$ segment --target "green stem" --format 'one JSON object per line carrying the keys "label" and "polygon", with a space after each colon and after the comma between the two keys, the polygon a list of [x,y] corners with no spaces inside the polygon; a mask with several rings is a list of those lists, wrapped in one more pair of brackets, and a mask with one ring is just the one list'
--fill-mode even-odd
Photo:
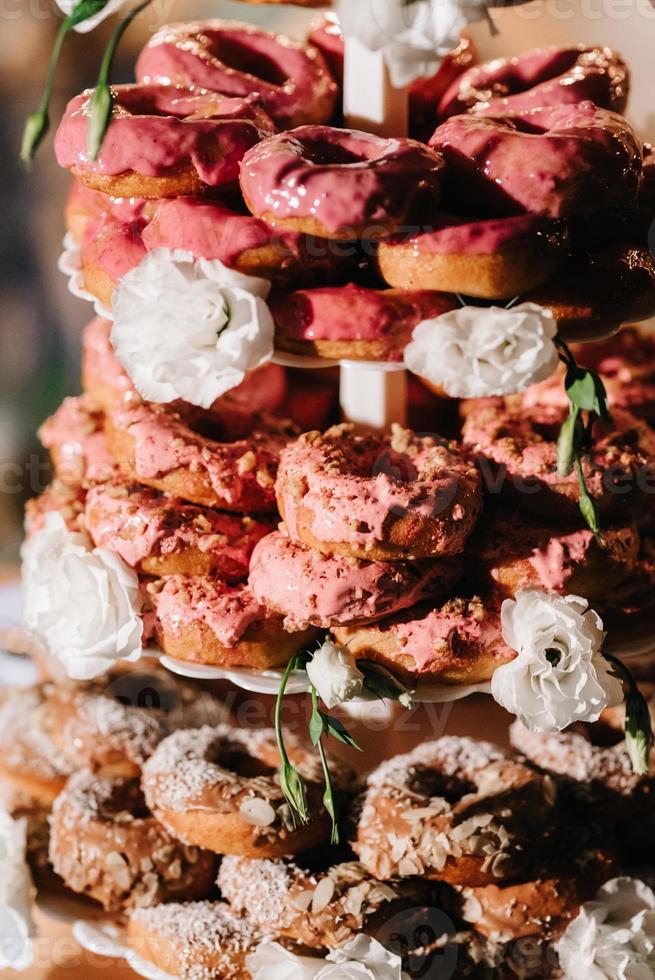
{"label": "green stem", "polygon": [[[340,836],[337,817],[337,812],[334,792],[329,765],[322,738],[317,742],[317,748],[321,762],[324,776],[325,787],[324,802],[326,809],[330,816],[332,821],[331,842],[334,845],[339,844],[340,840]],[[313,710],[319,711],[317,690],[313,686],[310,688]]]}
{"label": "green stem", "polygon": [[298,657],[293,657],[286,666],[280,685],[275,706],[275,730],[278,749],[281,758],[280,783],[285,798],[290,807],[293,818],[304,825],[309,824],[310,816],[304,782],[301,775],[291,762],[284,744],[281,713],[283,700],[291,673],[298,664]]}
{"label": "green stem", "polygon": [[71,14],[61,23],[54,43],[44,90],[38,107],[28,118],[25,124],[21,149],[21,159],[27,163],[31,161],[39,145],[49,129],[49,123],[48,110],[64,39],[69,32],[73,23]]}

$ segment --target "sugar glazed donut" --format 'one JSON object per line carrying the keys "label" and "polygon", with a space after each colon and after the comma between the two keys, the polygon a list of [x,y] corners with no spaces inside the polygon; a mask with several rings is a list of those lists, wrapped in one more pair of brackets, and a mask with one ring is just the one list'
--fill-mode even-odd
{"label": "sugar glazed donut", "polygon": [[303,45],[281,35],[272,34],[254,26],[229,20],[210,20],[205,22],[176,23],[164,26],[152,37],[139,56],[136,67],[136,78],[142,83],[151,83],[195,86],[241,99],[255,93],[266,110],[280,128],[287,129],[311,123],[325,123],[330,119],[336,102],[337,87],[320,53],[315,47]]}
{"label": "sugar glazed donut", "polygon": [[334,627],[334,637],[357,658],[376,662],[413,683],[424,681],[446,684],[477,684],[490,680],[496,668],[513,660],[516,655],[502,639],[499,604],[496,599],[468,598],[451,598],[438,608],[427,604],[367,626]]}
{"label": "sugar glazed donut", "polygon": [[[181,839],[221,854],[233,854],[245,857],[274,858],[296,853],[327,842],[330,836],[331,821],[322,804],[323,788],[320,764],[316,755],[308,752],[287,734],[285,738],[290,758],[306,781],[310,823],[296,826],[280,785],[278,770],[280,759],[274,730],[242,730],[223,725],[176,733],[165,739],[143,768],[143,787],[148,804],[160,821]],[[336,787],[343,788],[352,782],[352,775],[337,765],[334,769]]]}
{"label": "sugar glazed donut", "polygon": [[137,85],[112,86],[114,104],[112,120],[97,159],[91,160],[87,145],[90,90],[75,97],[68,105],[55,139],[57,162],[89,187],[115,197],[155,198],[204,193],[208,188],[229,187],[238,179],[239,162],[246,150],[276,129],[255,98],[231,99],[199,89],[185,89],[172,85]]}
{"label": "sugar glazed donut", "polygon": [[211,892],[216,872],[216,861],[213,855],[179,841],[154,819],[147,809],[137,780],[112,779],[81,771],[72,776],[54,804],[51,822],[50,856],[54,869],[71,889],[95,899],[108,911],[120,911],[182,897],[190,900],[206,898]]}
{"label": "sugar glazed donut", "polygon": [[111,479],[116,473],[116,465],[108,446],[104,428],[104,418],[86,395],[65,399],[53,415],[42,424],[38,431],[38,436],[42,444],[50,453],[57,478],[67,485],[86,485]]}
{"label": "sugar glazed donut", "polygon": [[443,595],[458,577],[460,563],[451,560],[410,563],[400,562],[363,562],[351,557],[326,556],[275,531],[259,542],[252,555],[248,583],[256,599],[268,608],[284,616],[286,629],[303,629],[310,625],[327,628],[343,624],[367,622],[412,606],[422,599],[438,594]]}
{"label": "sugar glazed donut", "polygon": [[357,435],[351,425],[340,425],[326,431],[305,433],[282,453],[276,487],[278,504],[290,536],[325,554],[345,555],[367,560],[395,560],[403,558],[447,557],[461,552],[479,514],[481,502],[479,476],[454,445],[432,436],[422,437],[395,425],[391,436]]}
{"label": "sugar glazed donut", "polygon": [[[449,189],[456,199],[465,202],[467,209],[479,209],[481,214],[508,215],[526,212],[548,215],[553,218],[590,214],[609,207],[631,205],[636,201],[642,174],[643,152],[641,142],[623,117],[588,102],[489,115],[472,114],[455,116],[438,127],[429,144],[444,156],[448,165]],[[538,173],[534,167],[534,160],[538,160]]]}
{"label": "sugar glazed donut", "polygon": [[406,139],[385,139],[363,132],[320,126],[306,126],[265,139],[242,159],[240,181],[243,194],[250,211],[257,217],[277,228],[333,240],[379,239],[389,235],[408,222],[415,222],[424,207],[435,207],[439,202],[444,163],[440,155],[417,141]]}
{"label": "sugar glazed donut", "polygon": [[623,113],[627,105],[630,83],[629,69],[618,54],[609,48],[576,45],[562,48],[550,47],[534,49],[518,56],[497,59],[471,68],[453,82],[443,96],[438,107],[439,117],[444,118],[471,110],[493,114],[497,112],[518,111],[590,101],[601,108]]}
{"label": "sugar glazed donut", "polygon": [[451,736],[420,745],[412,752],[384,762],[367,780],[354,848],[366,870],[381,880],[415,875],[473,887],[490,884],[513,876],[525,853],[552,813],[553,785],[522,764],[510,759],[489,743]]}

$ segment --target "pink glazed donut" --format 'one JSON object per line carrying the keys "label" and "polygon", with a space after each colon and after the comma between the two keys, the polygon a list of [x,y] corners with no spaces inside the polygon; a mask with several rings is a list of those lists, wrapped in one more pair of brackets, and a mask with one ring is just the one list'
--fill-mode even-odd
{"label": "pink glazed donut", "polygon": [[406,139],[384,139],[368,133],[322,126],[306,126],[265,139],[246,154],[241,165],[241,188],[250,212],[275,227],[333,240],[378,239],[386,237],[406,222],[416,220],[421,208],[438,205],[444,164],[440,155],[417,141]]}
{"label": "pink glazed donut", "polygon": [[554,218],[590,214],[610,207],[635,204],[642,175],[642,144],[626,120],[617,114],[597,107],[588,101],[572,106],[561,106],[494,115],[468,114],[453,117],[437,128],[429,144],[445,156],[453,195],[466,202],[467,208],[494,215],[527,212],[549,215]]}
{"label": "pink glazed donut", "polygon": [[531,109],[590,101],[600,107],[621,113],[625,110],[629,92],[630,80],[628,67],[617,53],[608,48],[578,45],[563,48],[551,47],[534,49],[516,57],[500,58],[471,68],[453,82],[443,96],[438,107],[438,117],[442,119],[471,110],[490,113],[521,112]]}
{"label": "pink glazed donut", "polygon": [[91,89],[69,101],[55,140],[57,162],[89,187],[115,197],[156,198],[205,193],[208,189],[232,185],[238,178],[239,163],[245,152],[263,137],[275,131],[274,125],[255,97],[232,99],[196,88],[183,88],[172,85],[112,85],[114,101],[112,120],[97,159],[92,161],[87,144]]}
{"label": "pink glazed donut", "polygon": [[311,123],[324,123],[330,119],[336,102],[337,87],[319,51],[283,36],[270,33],[248,24],[224,20],[211,20],[203,22],[177,23],[164,26],[150,40],[139,57],[136,67],[136,79],[143,83],[173,84],[199,87],[234,97],[243,97],[257,93],[266,110],[280,128],[290,128]]}
{"label": "pink glazed donut", "polygon": [[140,198],[124,198],[112,197],[99,191],[93,190],[78,180],[72,180],[64,211],[66,227],[78,244],[82,243],[89,223],[94,223],[109,215],[117,221],[132,224],[146,219],[154,206],[153,202]]}
{"label": "pink glazed donut", "polygon": [[54,414],[43,423],[37,433],[43,446],[50,452],[57,478],[67,485],[86,485],[111,479],[116,473],[116,467],[109,449],[104,429],[104,417],[85,394],[78,397],[69,397],[64,400]]}
{"label": "pink glazed donut", "polygon": [[80,257],[84,287],[90,293],[107,309],[111,309],[114,289],[128,272],[140,264],[146,254],[142,235],[144,223],[142,218],[129,223],[116,221],[111,215],[106,215],[96,221],[90,221],[85,231],[80,253]]}
{"label": "pink glazed donut", "polygon": [[248,584],[255,597],[262,605],[285,616],[285,627],[291,630],[303,629],[310,625],[323,628],[371,621],[412,606],[429,596],[443,595],[456,579],[459,571],[459,563],[453,560],[429,561],[419,563],[358,561],[348,557],[325,556],[277,531],[259,541],[252,554]]}

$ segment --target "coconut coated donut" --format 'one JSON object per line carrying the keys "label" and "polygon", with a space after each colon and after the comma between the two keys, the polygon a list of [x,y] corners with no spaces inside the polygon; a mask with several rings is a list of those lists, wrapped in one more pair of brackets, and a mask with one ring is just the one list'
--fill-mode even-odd
{"label": "coconut coated donut", "polygon": [[235,516],[188,504],[149,488],[117,482],[112,482],[91,489],[86,500],[85,525],[95,545],[115,552],[128,564],[146,574],[156,576],[177,575],[214,576],[231,584],[247,579],[251,553],[256,543],[270,531],[270,527],[248,517]]}
{"label": "coconut coated donut", "polygon": [[414,329],[423,320],[434,318],[454,308],[454,298],[438,292],[402,289],[376,290],[350,283],[344,286],[303,289],[292,293],[273,295],[269,303],[275,323],[277,347],[295,353],[336,359],[401,361]]}
{"label": "coconut coated donut", "polygon": [[368,777],[354,848],[365,868],[377,878],[418,876],[472,886],[487,885],[511,877],[527,851],[552,814],[552,784],[488,743],[452,736],[419,745],[413,752],[387,760]]}
{"label": "coconut coated donut", "polygon": [[303,233],[325,239],[343,240],[366,239],[375,240],[386,237],[408,222],[415,221],[422,208],[436,206],[439,201],[444,164],[441,155],[416,141],[402,138],[386,139],[362,132],[323,126],[303,126],[292,131],[270,137],[245,155],[241,164],[241,188],[250,212],[276,228]]}
{"label": "coconut coated donut", "polygon": [[[246,730],[224,725],[174,733],[163,742],[144,766],[143,785],[148,804],[161,822],[180,839],[222,854],[233,854],[244,857],[275,858],[297,853],[329,841],[331,822],[322,804],[323,789],[321,769],[317,755],[307,751],[287,733],[285,741],[290,758],[305,780],[311,822],[305,825],[296,825],[281,788],[278,771],[280,760],[274,731],[266,729]],[[332,772],[338,789],[352,784],[352,774],[337,764]]]}
{"label": "coconut coated donut", "polygon": [[89,106],[92,90],[86,91],[69,102],[55,139],[57,162],[89,187],[115,197],[155,198],[204,193],[208,190],[232,185],[238,177],[239,162],[247,149],[275,130],[273,123],[255,98],[231,99],[204,90],[170,85],[136,85],[112,86],[113,114],[109,129],[96,160],[91,159],[87,145]]}
{"label": "coconut coated donut", "polygon": [[432,436],[423,437],[394,425],[391,435],[357,435],[351,425],[340,425],[326,431],[306,433],[282,452],[276,488],[278,504],[290,537],[327,554],[343,555],[369,560],[396,560],[403,558],[447,557],[461,552],[480,512],[481,500],[478,475],[455,446]]}
{"label": "coconut coated donut", "polygon": [[248,436],[234,439],[217,418],[212,425],[206,413],[194,422],[194,417],[184,418],[171,407],[144,403],[133,407],[119,407],[107,418],[107,438],[112,455],[129,479],[193,503],[239,513],[271,512],[275,507],[274,484],[280,452],[293,436],[293,428],[290,423],[270,417],[251,416]]}
{"label": "coconut coated donut", "polygon": [[612,206],[630,205],[636,200],[642,173],[642,144],[624,117],[586,102],[576,104],[486,115],[474,114],[455,116],[438,127],[429,144],[445,157],[453,195],[482,214],[507,215],[528,212],[556,218],[590,214]]}
{"label": "coconut coated donut", "polygon": [[400,236],[379,243],[377,256],[380,273],[388,285],[413,289],[438,290],[491,300],[510,299],[542,284],[553,276],[565,255],[568,238],[564,224],[534,215],[521,215],[507,218],[476,221],[445,216],[431,227],[408,236]]}
{"label": "coconut coated donut", "polygon": [[425,681],[446,684],[477,684],[490,680],[496,668],[514,659],[516,653],[503,641],[498,601],[475,598],[470,599],[452,598],[440,607],[424,605],[368,626],[353,626],[333,628],[334,637],[356,658],[373,661],[404,677],[411,683]]}
{"label": "coconut coated donut", "polygon": [[524,111],[529,109],[579,103],[588,100],[602,108],[623,113],[626,107],[630,85],[629,69],[618,54],[609,48],[576,45],[562,48],[550,47],[533,49],[519,56],[497,59],[471,68],[457,78],[443,95],[438,108],[439,117],[444,118],[472,110],[494,114],[499,111]]}
{"label": "coconut coated donut", "polygon": [[136,67],[136,75],[139,82],[196,86],[241,99],[255,93],[266,110],[280,128],[287,129],[311,123],[325,123],[330,119],[336,102],[337,88],[320,52],[314,47],[303,45],[284,36],[270,33],[254,26],[229,20],[209,20],[204,22],[176,23],[164,26],[152,37],[139,56]]}
{"label": "coconut coated donut", "polygon": [[116,466],[106,440],[103,414],[96,410],[91,400],[86,395],[65,399],[53,415],[42,424],[38,431],[38,436],[43,446],[50,451],[57,479],[68,485],[86,485],[106,481],[116,475]]}
{"label": "coconut coated donut", "polygon": [[106,910],[115,912],[177,898],[202,899],[211,893],[216,870],[215,856],[179,841],[154,819],[147,809],[137,780],[112,779],[81,770],[70,778],[65,788],[55,802],[51,822],[50,857],[55,870],[72,890],[97,900]]}
{"label": "coconut coated donut", "polygon": [[260,540],[252,555],[248,583],[255,597],[261,604],[285,617],[284,624],[287,629],[304,629],[309,625],[325,628],[347,624],[367,622],[412,606],[422,599],[438,594],[444,594],[458,576],[459,564],[450,560],[414,563],[396,562],[365,562],[349,557],[325,556],[277,531]]}

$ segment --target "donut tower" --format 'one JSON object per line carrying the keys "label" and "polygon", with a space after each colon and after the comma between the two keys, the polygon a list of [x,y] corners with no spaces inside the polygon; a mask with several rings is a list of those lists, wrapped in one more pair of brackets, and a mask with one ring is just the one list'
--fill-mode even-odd
{"label": "donut tower", "polygon": [[[626,120],[630,71],[618,52],[582,43],[483,63],[466,34],[406,78],[419,27],[397,48],[374,44],[341,3],[300,42],[231,19],[168,24],[150,39],[136,61],[136,82],[82,92],[69,103],[54,138],[56,160],[72,174],[61,267],[73,292],[96,307],[82,337],[82,394],[66,399],[38,432],[52,459],[53,481],[27,508],[23,569],[26,637],[39,673],[38,684],[0,692],[0,835],[13,871],[7,902],[25,928],[0,947],[0,967],[30,965],[28,890],[94,903],[94,928],[82,903],[75,933],[84,946],[124,957],[136,973],[161,980],[332,980],[353,977],[596,977],[655,976],[652,846],[655,767],[650,710],[655,549],[655,341],[639,323],[655,315],[655,266],[647,244],[655,213],[655,155]],[[367,768],[348,725],[374,699],[395,703],[394,711],[483,691],[508,711],[507,749],[464,735],[437,737]],[[262,694],[274,720],[271,728],[244,724],[234,690]],[[284,724],[284,696],[304,696],[308,728]]]}

